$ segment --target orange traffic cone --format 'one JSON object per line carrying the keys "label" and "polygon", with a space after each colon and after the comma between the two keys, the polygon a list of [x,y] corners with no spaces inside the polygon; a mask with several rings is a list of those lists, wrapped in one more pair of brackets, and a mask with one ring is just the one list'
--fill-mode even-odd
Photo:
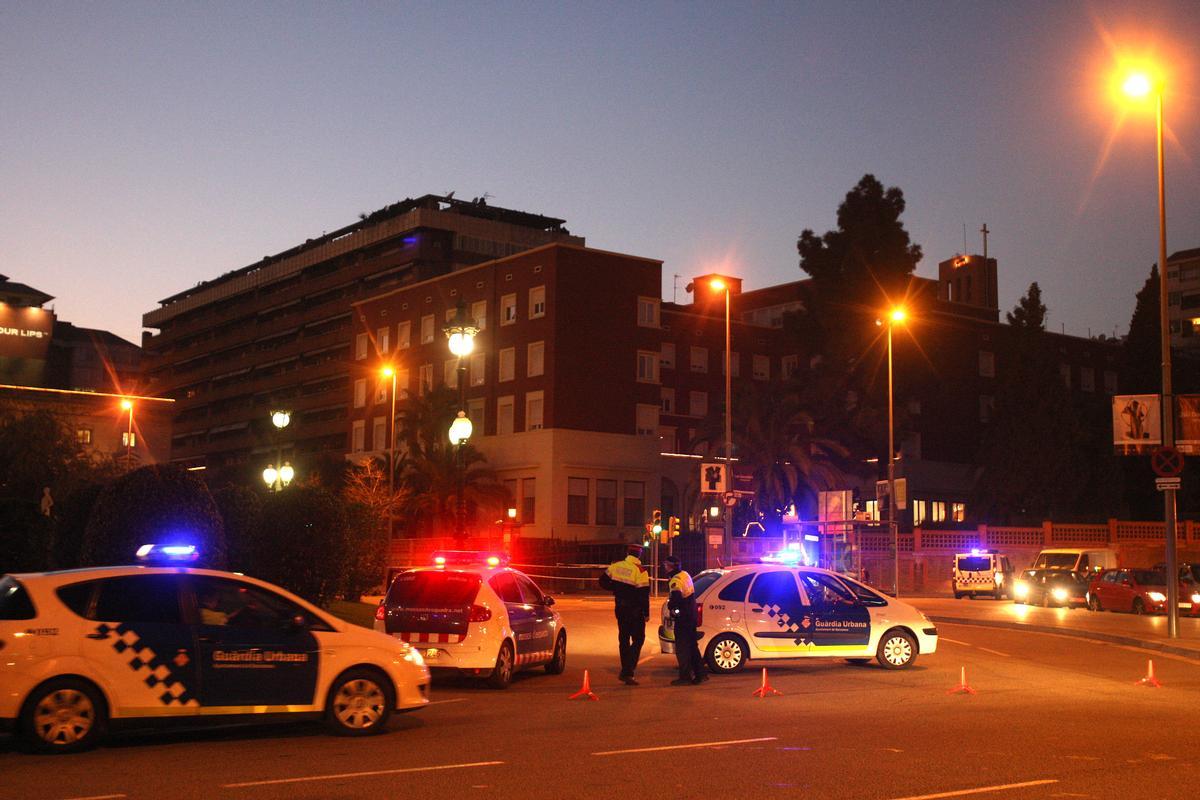
{"label": "orange traffic cone", "polygon": [[967,684],[965,676],[965,666],[962,666],[960,673],[960,684],[948,691],[947,694],[968,694],[975,695],[976,691]]}
{"label": "orange traffic cone", "polygon": [[585,697],[591,700],[595,701],[599,699],[592,691],[590,687],[590,682],[589,671],[585,669],[584,673],[582,686],[580,690],[569,696],[569,700]]}
{"label": "orange traffic cone", "polygon": [[1137,681],[1135,685],[1140,685],[1152,688],[1161,688],[1161,684],[1156,677],[1152,659],[1148,659],[1148,670],[1146,676]]}
{"label": "orange traffic cone", "polygon": [[752,692],[752,696],[755,696],[761,699],[769,695],[783,695],[780,691],[775,689],[769,685],[767,674],[767,670],[764,666],[762,670],[762,682],[760,687]]}

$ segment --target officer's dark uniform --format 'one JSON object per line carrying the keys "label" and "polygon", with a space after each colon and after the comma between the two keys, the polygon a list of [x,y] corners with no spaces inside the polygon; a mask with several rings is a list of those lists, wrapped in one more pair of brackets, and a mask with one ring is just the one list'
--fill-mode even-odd
{"label": "officer's dark uniform", "polygon": [[614,593],[615,601],[615,612],[618,626],[621,667],[620,679],[630,685],[638,685],[634,676],[645,637],[645,625],[649,617],[650,575],[640,561],[641,548],[632,544],[625,559],[611,564],[600,577],[601,587]]}
{"label": "officer's dark uniform", "polygon": [[669,556],[664,563],[669,579],[668,608],[672,616],[679,676],[671,685],[681,685],[689,683],[700,683],[708,679],[705,673],[698,646],[697,617],[693,583],[690,574],[680,568],[678,560]]}

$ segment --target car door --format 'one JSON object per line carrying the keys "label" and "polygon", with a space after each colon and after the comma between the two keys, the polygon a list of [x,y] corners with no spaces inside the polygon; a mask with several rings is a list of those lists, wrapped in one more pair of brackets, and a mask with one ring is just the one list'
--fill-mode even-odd
{"label": "car door", "polygon": [[531,579],[520,573],[511,573],[521,593],[525,605],[532,613],[531,634],[528,650],[539,660],[549,660],[554,646],[556,627],[555,615],[550,607],[545,604],[545,597]]}
{"label": "car door", "polygon": [[851,653],[867,652],[869,648],[871,631],[869,610],[861,603],[850,589],[833,575],[809,570],[800,570],[799,579],[809,598],[813,617],[813,627],[812,644],[822,652]]}
{"label": "car door", "polygon": [[532,606],[526,603],[520,589],[512,572],[502,571],[489,578],[489,584],[504,604],[515,642],[516,665],[520,666],[537,660],[535,640],[537,615]]}
{"label": "car door", "polygon": [[746,598],[744,617],[752,648],[766,654],[802,655],[810,651],[813,625],[807,598],[802,594],[793,570],[778,569],[758,572]]}
{"label": "car door", "polygon": [[1129,570],[1123,569],[1116,572],[1111,588],[1111,600],[1104,605],[1111,609],[1127,610],[1131,608],[1133,591]]}
{"label": "car door", "polygon": [[88,620],[80,652],[114,695],[114,714],[123,717],[162,716],[185,716],[199,712],[197,661],[191,629],[185,622],[181,604],[181,574],[152,573],[111,577],[63,587],[58,592],[68,607]]}
{"label": "car door", "polygon": [[200,657],[199,671],[201,704],[206,710],[221,709],[226,713],[241,713],[258,706],[310,706],[314,704],[319,662],[319,644],[313,630],[328,629],[303,609],[285,598],[256,585],[229,578],[193,574],[189,583],[190,615]]}

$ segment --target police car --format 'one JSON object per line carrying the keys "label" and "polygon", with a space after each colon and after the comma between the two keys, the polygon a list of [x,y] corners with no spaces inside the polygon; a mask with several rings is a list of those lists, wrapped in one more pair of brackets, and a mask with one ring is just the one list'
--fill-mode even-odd
{"label": "police car", "polygon": [[1008,557],[995,550],[972,549],[968,552],[955,554],[951,579],[953,596],[958,600],[964,596],[973,599],[980,596],[992,597],[998,600],[1007,595],[1011,596],[1015,573]]}
{"label": "police car", "polygon": [[[780,659],[839,656],[860,664],[874,657],[883,668],[899,669],[911,666],[920,654],[934,654],[937,646],[937,629],[923,613],[906,603],[885,596],[851,578],[823,569],[778,563],[765,563],[702,571],[694,579],[699,646],[712,673],[733,673],[742,670],[749,659]],[[674,653],[674,633],[669,611],[664,603],[659,639],[663,653]]]}
{"label": "police car", "polygon": [[544,594],[526,574],[507,566],[507,559],[501,554],[470,551],[443,551],[434,553],[432,565],[405,570],[395,576],[376,613],[375,629],[419,648],[429,666],[436,671],[451,670],[486,679],[493,688],[507,688],[517,670],[540,665],[550,674],[561,674],[566,667],[567,633],[559,614],[553,610],[554,599]]}
{"label": "police car", "polygon": [[[412,710],[428,704],[429,672],[416,648],[335,618],[276,586],[235,573],[176,566],[128,566],[0,576],[0,729],[14,730],[33,750],[68,753],[95,745],[106,729],[160,723],[224,723],[266,719],[324,718],[337,733],[357,735],[381,732],[392,712]],[[167,558],[194,559],[194,547],[172,546]],[[152,558],[158,551],[149,546],[138,553]]]}

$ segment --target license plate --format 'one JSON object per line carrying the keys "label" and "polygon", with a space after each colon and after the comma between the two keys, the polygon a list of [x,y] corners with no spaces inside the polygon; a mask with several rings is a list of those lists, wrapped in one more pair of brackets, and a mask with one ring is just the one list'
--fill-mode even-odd
{"label": "license plate", "polygon": [[430,661],[434,661],[438,659],[439,654],[439,650],[435,648],[431,648],[425,651],[425,660]]}

